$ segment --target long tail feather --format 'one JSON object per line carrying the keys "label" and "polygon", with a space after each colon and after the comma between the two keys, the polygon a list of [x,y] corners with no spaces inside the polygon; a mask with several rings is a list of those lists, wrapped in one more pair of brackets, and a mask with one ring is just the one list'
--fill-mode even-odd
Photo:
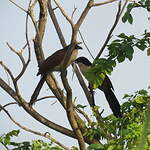
{"label": "long tail feather", "polygon": [[45,76],[43,76],[40,80],[33,93],[31,97],[31,99],[29,103],[30,106],[32,106],[35,102],[43,85],[45,81]]}
{"label": "long tail feather", "polygon": [[115,95],[111,89],[103,91],[108,102],[111,109],[113,113],[116,117],[120,117],[121,119],[122,115],[120,109],[120,105]]}

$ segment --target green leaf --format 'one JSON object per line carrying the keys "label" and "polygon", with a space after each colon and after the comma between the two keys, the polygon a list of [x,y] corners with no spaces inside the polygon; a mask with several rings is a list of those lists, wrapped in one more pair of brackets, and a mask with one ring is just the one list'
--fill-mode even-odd
{"label": "green leaf", "polygon": [[128,19],[128,13],[126,12],[122,18],[122,22],[125,23]]}
{"label": "green leaf", "polygon": [[134,49],[131,47],[133,46],[127,45],[125,52],[127,58],[131,61],[133,57]]}
{"label": "green leaf", "polygon": [[76,107],[78,108],[82,108],[83,109],[87,107],[87,105],[84,105],[84,106],[80,104],[79,103]]}
{"label": "green leaf", "polygon": [[142,96],[137,96],[134,101],[138,104],[143,104],[144,102],[144,100]]}
{"label": "green leaf", "polygon": [[123,55],[119,55],[117,58],[118,62],[120,63],[124,61],[125,60],[125,56]]}
{"label": "green leaf", "polygon": [[91,144],[88,148],[88,150],[104,150],[104,146],[101,144]]}
{"label": "green leaf", "polygon": [[128,37],[129,36],[125,35],[125,33],[121,33],[121,34],[117,36],[124,39],[127,39]]}
{"label": "green leaf", "polygon": [[147,51],[147,56],[150,56],[150,48],[148,48]]}
{"label": "green leaf", "polygon": [[147,95],[149,93],[145,90],[143,89],[137,92],[137,93],[141,95]]}
{"label": "green leaf", "polygon": [[129,3],[127,7],[127,8],[129,12],[134,6],[134,4],[133,3]]}
{"label": "green leaf", "polygon": [[131,14],[129,13],[127,18],[129,23],[132,24],[133,22],[133,18]]}
{"label": "green leaf", "polygon": [[143,49],[144,51],[147,46],[145,45],[146,44],[141,41],[137,43],[136,46],[138,48],[143,51]]}

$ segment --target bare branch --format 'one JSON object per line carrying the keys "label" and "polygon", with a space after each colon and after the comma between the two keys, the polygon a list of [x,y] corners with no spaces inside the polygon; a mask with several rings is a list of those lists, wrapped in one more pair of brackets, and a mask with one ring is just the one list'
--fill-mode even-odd
{"label": "bare branch", "polygon": [[66,70],[61,72],[61,77],[63,84],[64,87],[67,93],[66,104],[67,108],[66,110],[68,119],[72,128],[74,132],[77,137],[80,149],[81,150],[86,150],[86,147],[83,136],[80,129],[79,128],[74,115],[74,110],[72,100],[72,90],[69,85],[68,81],[66,77],[67,72]]}
{"label": "bare branch", "polygon": [[26,112],[30,114],[33,118],[37,120],[46,126],[55,130],[70,137],[76,138],[76,137],[72,131],[66,128],[54,123],[43,116],[33,109],[34,108],[29,107],[29,105],[21,96],[17,95],[15,91],[2,79],[0,77],[0,87],[4,90],[18,103],[23,107]]}
{"label": "bare branch", "polygon": [[4,107],[5,106],[1,106],[0,104],[0,110],[3,110],[14,124],[15,124],[22,129],[28,132],[41,136],[46,138],[50,140],[61,147],[66,150],[71,150],[64,145],[52,137],[51,138],[50,134],[41,133],[37,131],[35,131],[24,126],[19,123],[13,119],[13,118],[10,114]]}
{"label": "bare branch", "polygon": [[[11,105],[18,104],[17,102],[10,102],[12,103],[8,103],[3,106],[3,108],[4,108]],[[0,111],[4,109],[0,108]]]}
{"label": "bare branch", "polygon": [[90,55],[94,60],[94,57],[90,51],[90,50],[87,45],[80,30],[79,31],[80,36],[82,40],[82,41],[84,44]]}
{"label": "bare branch", "polygon": [[27,13],[27,10],[26,10],[13,1],[12,0],[8,0],[15,5],[17,7],[23,11]]}
{"label": "bare branch", "polygon": [[71,16],[71,20],[73,20],[73,17],[77,9],[74,5],[74,9]]}
{"label": "bare branch", "polygon": [[109,33],[108,34],[108,35],[104,43],[97,56],[96,55],[96,59],[100,57],[108,43],[111,37],[114,30],[118,23],[120,17],[121,5],[121,0],[120,0],[118,6],[118,12],[117,12],[115,21]]}
{"label": "bare branch", "polygon": [[34,26],[37,36],[39,37],[39,31],[36,20],[34,14],[34,10],[33,12],[36,2],[37,4],[37,0],[36,0],[31,4],[30,5],[28,8],[28,14],[29,14]]}
{"label": "bare branch", "polygon": [[15,79],[12,73],[8,67],[1,61],[0,60],[0,64],[5,70],[9,75],[11,78],[13,82]]}
{"label": "bare branch", "polygon": [[73,29],[73,25],[74,26],[73,22],[69,16],[68,16],[63,7],[61,7],[61,6],[57,0],[54,0],[55,3],[60,10],[62,14],[71,25]]}
{"label": "bare branch", "polygon": [[[26,65],[26,69],[30,61],[31,57],[31,49],[28,35],[28,25],[29,13],[27,13],[26,18],[26,28],[25,32],[26,40],[28,48],[28,59]],[[30,0],[28,8],[28,11],[31,4],[31,1],[33,0]]]}
{"label": "bare branch", "polygon": [[93,105],[93,101],[90,93],[87,86],[86,85],[79,70],[76,64],[74,62],[73,67],[73,68],[76,74],[80,84],[84,92],[90,106],[92,107]]}
{"label": "bare branch", "polygon": [[56,96],[46,96],[35,100],[35,103],[39,101],[44,100],[48,98],[56,98]]}
{"label": "bare branch", "polygon": [[81,114],[82,114],[89,124],[91,122],[90,118],[88,116],[85,112],[80,109],[76,107],[74,108]]}
{"label": "bare branch", "polygon": [[120,13],[119,18],[120,18],[124,10],[125,9],[128,2],[128,0],[125,0],[125,1],[121,10],[120,9]]}
{"label": "bare branch", "polygon": [[29,56],[27,62],[28,63],[26,63],[24,58],[22,54],[23,50],[22,48],[18,53],[18,51],[17,51],[11,46],[10,45],[8,42],[6,43],[7,45],[10,49],[12,51],[19,57],[22,63],[22,68],[20,72],[14,80],[14,83],[18,81],[22,76],[26,70],[28,65],[30,61],[30,46],[28,38],[27,40],[27,44],[25,44],[25,45],[23,48],[27,47],[26,46],[27,45],[28,46]]}
{"label": "bare branch", "polygon": [[63,47],[67,46],[66,45],[66,42],[63,34],[58,22],[53,9],[52,8],[51,4],[51,0],[48,0],[48,8],[49,14],[55,27],[57,33],[60,41]]}
{"label": "bare branch", "polygon": [[110,3],[117,1],[119,0],[108,0],[103,2],[98,3],[94,3],[93,2],[92,7],[104,5]]}
{"label": "bare branch", "polygon": [[22,55],[22,50],[19,51],[19,52],[15,50],[11,45],[10,47],[10,44],[8,42],[6,43],[8,47],[9,47],[11,51],[15,53],[20,59],[21,60],[23,67],[25,65],[25,61]]}
{"label": "bare branch", "polygon": [[75,23],[76,30],[79,30],[80,27],[88,13],[92,6],[94,2],[94,0],[89,0],[89,3],[88,1],[87,5],[83,11],[76,24]]}

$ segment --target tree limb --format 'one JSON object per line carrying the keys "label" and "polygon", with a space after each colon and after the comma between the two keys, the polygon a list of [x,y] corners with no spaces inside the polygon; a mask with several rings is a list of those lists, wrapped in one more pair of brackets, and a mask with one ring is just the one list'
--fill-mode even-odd
{"label": "tree limb", "polygon": [[68,119],[72,128],[74,132],[77,137],[80,149],[81,150],[86,150],[86,148],[83,136],[79,128],[74,115],[74,110],[72,100],[72,89],[70,87],[66,77],[66,73],[67,73],[66,71],[62,71],[61,73],[61,77],[63,84],[64,87],[67,93],[66,102],[67,109],[66,110]]}
{"label": "tree limb", "polygon": [[106,1],[97,3],[93,3],[92,6],[93,7],[104,5],[110,3],[117,1],[119,0],[108,0]]}
{"label": "tree limb", "polygon": [[115,21],[109,33],[108,34],[108,35],[103,45],[95,59],[99,58],[103,52],[109,41],[115,28],[117,25],[120,17],[121,5],[121,0],[120,0],[118,6],[118,11],[117,12]]}
{"label": "tree limb", "polygon": [[26,112],[30,114],[33,118],[37,120],[48,127],[53,129],[57,131],[70,137],[76,138],[73,132],[70,130],[54,123],[50,121],[46,118],[41,115],[32,108],[28,106],[30,105],[21,97],[22,96],[16,94],[16,93],[5,81],[0,78],[0,87],[4,90],[18,103],[23,107]]}
{"label": "tree limb", "polygon": [[10,114],[4,107],[0,105],[0,109],[4,111],[13,123],[15,124],[22,129],[28,132],[41,136],[50,140],[61,147],[66,150],[71,150],[64,145],[58,141],[49,134],[43,133],[41,133],[37,131],[35,131],[24,126],[19,123],[13,119],[13,118]]}
{"label": "tree limb", "polygon": [[60,10],[62,14],[70,24],[72,27],[72,29],[74,25],[73,22],[69,16],[68,16],[63,7],[61,7],[61,6],[57,0],[54,0],[55,3]]}
{"label": "tree limb", "polygon": [[63,35],[62,31],[60,27],[55,14],[53,8],[52,10],[51,0],[48,0],[48,8],[49,14],[55,27],[57,34],[62,45],[64,47],[67,45],[65,41],[65,39]]}

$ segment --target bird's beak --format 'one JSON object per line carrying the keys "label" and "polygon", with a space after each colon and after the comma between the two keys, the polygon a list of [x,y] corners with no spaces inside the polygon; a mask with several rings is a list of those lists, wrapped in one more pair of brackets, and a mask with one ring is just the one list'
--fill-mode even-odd
{"label": "bird's beak", "polygon": [[78,63],[77,59],[73,62]]}
{"label": "bird's beak", "polygon": [[75,49],[84,49],[78,45],[77,46],[76,44]]}

